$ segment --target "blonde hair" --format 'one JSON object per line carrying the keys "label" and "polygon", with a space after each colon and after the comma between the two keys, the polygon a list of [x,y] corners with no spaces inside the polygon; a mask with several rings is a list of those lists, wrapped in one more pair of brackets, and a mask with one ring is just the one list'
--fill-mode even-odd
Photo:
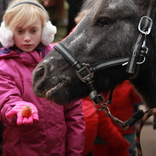
{"label": "blonde hair", "polygon": [[[5,13],[3,17],[3,21],[4,21],[6,26],[11,30],[12,30],[17,27],[22,27],[24,28],[32,24],[37,17],[40,21],[41,19],[42,27],[46,26],[45,25],[45,24],[49,19],[48,13],[40,7],[36,5],[35,6],[36,3],[40,5],[37,1],[33,0],[28,0],[29,3],[30,2],[34,2],[35,4],[31,4],[27,3],[27,1],[15,0],[10,3],[8,8]],[[19,2],[25,2],[23,3],[19,4],[21,3]]]}

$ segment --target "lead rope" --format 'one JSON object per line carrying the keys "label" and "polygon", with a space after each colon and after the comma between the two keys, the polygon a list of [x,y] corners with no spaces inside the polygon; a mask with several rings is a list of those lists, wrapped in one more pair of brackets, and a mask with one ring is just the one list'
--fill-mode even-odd
{"label": "lead rope", "polygon": [[110,109],[106,106],[111,103],[109,103],[109,101],[108,99],[106,102],[99,105],[96,105],[94,102],[95,107],[98,111],[102,111],[109,117],[114,121],[112,122],[114,122],[123,129],[126,130],[127,130],[132,126],[139,120],[144,116],[144,114],[143,110],[139,110],[135,113],[133,114],[131,118],[126,121],[122,121],[119,119],[115,117],[111,114]]}
{"label": "lead rope", "polygon": [[137,156],[143,156],[140,140],[140,136],[142,128],[144,125],[144,124],[148,118],[155,114],[156,114],[156,108],[148,110],[145,112],[144,112],[141,110],[139,110],[135,113],[133,115],[130,119],[124,122],[117,118],[112,115],[109,108],[106,106],[108,105],[110,100],[107,100],[107,101],[99,106],[101,107],[100,109],[98,105],[95,105],[95,107],[98,111],[102,111],[113,120],[116,124],[122,128],[122,129],[127,130],[138,121],[135,132],[135,137],[134,137],[136,148],[136,150]]}
{"label": "lead rope", "polygon": [[136,148],[137,156],[143,156],[141,145],[140,140],[140,136],[142,128],[149,117],[150,117],[155,114],[156,114],[156,108],[148,110],[144,113],[144,115],[138,122],[135,133],[135,137],[134,140],[135,138],[135,142]]}

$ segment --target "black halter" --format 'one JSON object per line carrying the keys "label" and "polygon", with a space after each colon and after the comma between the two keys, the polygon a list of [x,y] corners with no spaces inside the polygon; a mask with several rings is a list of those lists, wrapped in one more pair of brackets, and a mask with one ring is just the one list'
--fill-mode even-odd
{"label": "black halter", "polygon": [[93,77],[94,77],[94,73],[100,70],[102,70],[106,68],[123,64],[128,61],[129,58],[120,58],[112,60],[109,60],[103,63],[96,65],[90,65],[87,63],[82,63],[74,59],[73,57],[67,49],[65,46],[60,43],[56,44],[54,47],[55,51],[56,50],[65,57],[68,61],[76,70],[77,75],[81,81],[89,85],[89,86],[91,90],[90,97],[92,101],[96,104],[99,104],[103,102],[104,100],[100,94],[98,94],[95,88]]}
{"label": "black halter", "polygon": [[[131,75],[135,75],[136,77],[136,66],[142,64],[146,60],[146,56],[148,52],[148,48],[146,45],[146,39],[147,35],[149,35],[151,31],[153,23],[152,19],[150,18],[151,14],[151,11],[153,8],[155,0],[152,0],[149,6],[149,8],[147,12],[147,15],[142,17],[140,20],[138,27],[140,34],[139,34],[136,42],[133,49],[132,56],[129,58],[130,57],[111,59],[113,60],[108,60],[104,62],[97,65],[91,65],[87,63],[82,63],[77,60],[73,57],[68,49],[62,44],[61,43],[57,43],[53,48],[66,58],[71,65],[76,69],[77,76],[78,76],[80,80],[88,85],[90,90],[90,95],[89,93],[90,98],[93,102],[98,110],[101,110],[103,111],[115,121],[118,125],[122,127],[122,128],[127,126],[127,122],[126,124],[121,121],[118,119],[112,116],[109,110],[106,106],[110,102],[112,98],[113,90],[110,92],[110,96],[108,100],[105,99],[102,95],[97,92],[96,87],[93,80],[95,71],[96,72],[110,67],[121,65],[127,65],[127,70],[125,71]],[[141,111],[141,115],[137,115],[135,116],[135,120],[137,120],[143,116],[142,112]],[[136,121],[134,123],[134,119],[133,117],[129,124],[130,126],[134,124]],[[97,105],[100,105],[102,107],[99,109],[97,108]]]}

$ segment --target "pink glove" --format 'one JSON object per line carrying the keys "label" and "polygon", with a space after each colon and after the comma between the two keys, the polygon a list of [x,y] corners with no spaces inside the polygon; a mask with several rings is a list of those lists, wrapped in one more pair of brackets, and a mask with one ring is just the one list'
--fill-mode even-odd
{"label": "pink glove", "polygon": [[[6,117],[10,118],[14,116],[15,115],[17,115],[17,125],[19,125],[19,126],[23,124],[25,125],[29,125],[33,124],[33,120],[39,120],[38,115],[38,111],[35,105],[34,105],[30,103],[28,104],[18,104],[13,107],[10,111],[6,113]],[[29,106],[30,107],[32,111],[32,115],[28,117],[23,117],[21,113],[22,113],[23,106],[24,108],[25,106]]]}

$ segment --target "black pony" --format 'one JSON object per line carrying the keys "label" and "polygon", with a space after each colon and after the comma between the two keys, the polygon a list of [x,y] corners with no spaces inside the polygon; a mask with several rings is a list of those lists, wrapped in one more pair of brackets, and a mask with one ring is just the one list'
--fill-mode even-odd
{"label": "black pony", "polygon": [[146,105],[150,108],[156,107],[156,28],[156,7],[155,0],[88,0],[85,5],[87,6],[88,12],[87,14],[77,26],[73,32],[60,43],[55,46],[54,50],[51,51],[36,68],[33,73],[33,88],[36,95],[49,99],[59,104],[64,104],[73,100],[81,98],[90,94],[91,92],[91,98],[96,100],[97,92],[108,92],[128,78],[141,96]]}

